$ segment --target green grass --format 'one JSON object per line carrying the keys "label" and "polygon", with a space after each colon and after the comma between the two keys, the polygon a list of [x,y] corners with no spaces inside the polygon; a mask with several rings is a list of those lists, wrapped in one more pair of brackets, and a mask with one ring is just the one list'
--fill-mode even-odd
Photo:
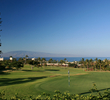
{"label": "green grass", "polygon": [[[68,91],[69,92],[73,94],[79,93],[82,94],[88,94],[90,89],[92,88],[93,81],[94,82],[95,82],[99,91],[102,91],[106,89],[106,88],[110,88],[110,73],[108,72],[87,72],[83,71],[83,69],[72,68],[56,67],[48,67],[38,68],[34,67],[32,71],[30,65],[25,65],[25,67],[21,69],[23,70],[9,72],[1,74],[0,75],[0,91],[4,90],[6,93],[7,97],[11,97],[12,96],[16,93],[17,93],[21,96],[30,95],[34,95],[34,96],[39,94],[43,92],[46,92],[52,94],[54,93],[54,90],[59,90],[62,92]],[[70,87],[68,84],[68,70],[70,70]]]}

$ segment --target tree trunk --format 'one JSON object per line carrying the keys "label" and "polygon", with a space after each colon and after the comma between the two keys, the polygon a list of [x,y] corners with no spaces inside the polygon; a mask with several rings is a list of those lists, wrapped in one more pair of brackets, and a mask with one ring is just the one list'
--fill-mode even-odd
{"label": "tree trunk", "polygon": [[101,64],[100,66],[100,72],[101,70]]}
{"label": "tree trunk", "polygon": [[96,70],[96,65],[95,67],[95,72]]}
{"label": "tree trunk", "polygon": [[88,70],[88,64],[87,66],[87,72]]}

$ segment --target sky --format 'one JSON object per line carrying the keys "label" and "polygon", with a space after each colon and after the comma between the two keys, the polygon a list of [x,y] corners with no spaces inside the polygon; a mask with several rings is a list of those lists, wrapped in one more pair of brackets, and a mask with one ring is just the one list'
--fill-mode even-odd
{"label": "sky", "polygon": [[1,25],[2,32],[1,33],[0,31],[1,37],[2,46],[0,47],[3,53],[11,51],[20,51],[18,50],[32,51],[49,53],[62,54],[70,54],[87,57],[110,57],[110,0],[0,0],[0,9],[2,21],[3,21]]}

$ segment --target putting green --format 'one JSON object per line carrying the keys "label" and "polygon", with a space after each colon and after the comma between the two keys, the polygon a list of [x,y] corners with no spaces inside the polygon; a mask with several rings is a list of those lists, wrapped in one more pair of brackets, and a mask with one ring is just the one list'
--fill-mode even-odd
{"label": "putting green", "polygon": [[54,94],[53,93],[53,91],[56,90],[61,90],[59,91],[63,92],[67,91],[73,94],[79,93],[84,94],[88,93],[89,91],[93,86],[93,82],[96,83],[98,90],[101,91],[105,90],[106,88],[110,88],[110,73],[106,72],[90,72],[89,74],[81,75],[70,76],[70,87],[68,84],[68,76],[60,76],[51,78],[48,80],[39,84],[35,85],[35,89],[37,90],[46,92]]}

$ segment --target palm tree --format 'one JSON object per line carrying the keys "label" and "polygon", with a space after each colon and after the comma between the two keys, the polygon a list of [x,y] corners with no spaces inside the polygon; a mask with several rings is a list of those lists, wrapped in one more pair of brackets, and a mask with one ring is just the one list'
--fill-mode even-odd
{"label": "palm tree", "polygon": [[62,67],[62,65],[64,62],[65,61],[61,60],[60,61]]}
{"label": "palm tree", "polygon": [[23,59],[24,65],[26,62],[26,58],[24,56]]}
{"label": "palm tree", "polygon": [[[51,58],[47,61],[50,63],[54,62],[53,61],[53,59]],[[51,68],[52,70],[52,65]]]}
{"label": "palm tree", "polygon": [[21,57],[17,60],[22,61],[23,59]]}
{"label": "palm tree", "polygon": [[40,65],[42,65],[42,60],[39,56],[37,59],[39,63],[40,61]]}
{"label": "palm tree", "polygon": [[57,63],[57,61],[55,60],[53,60],[53,63]]}
{"label": "palm tree", "polygon": [[9,57],[12,58],[12,56]]}
{"label": "palm tree", "polygon": [[101,70],[101,64],[102,62],[99,58],[98,62],[100,66],[100,72]]}
{"label": "palm tree", "polygon": [[101,67],[104,69],[109,65],[109,63],[107,59],[106,58],[103,62]]}
{"label": "palm tree", "polygon": [[84,70],[84,58],[82,58],[81,62],[83,65],[83,72]]}
{"label": "palm tree", "polygon": [[45,62],[47,60],[44,58],[42,58],[42,61]]}
{"label": "palm tree", "polygon": [[37,58],[40,63],[41,59],[41,58],[39,57]]}
{"label": "palm tree", "polygon": [[105,63],[107,67],[109,64],[109,63],[107,59],[105,59]]}
{"label": "palm tree", "polygon": [[89,60],[92,67],[93,70],[93,60],[91,59]]}
{"label": "palm tree", "polygon": [[26,57],[25,63],[26,63],[26,59],[27,60],[29,56],[28,55],[24,56]]}
{"label": "palm tree", "polygon": [[89,60],[87,58],[86,61],[85,60],[87,67],[87,72],[88,70]]}
{"label": "palm tree", "polygon": [[64,59],[65,64],[67,59],[65,58],[64,58]]}
{"label": "palm tree", "polygon": [[51,63],[53,62],[53,59],[51,57],[48,62]]}
{"label": "palm tree", "polygon": [[96,69],[98,58],[95,58],[95,72],[96,70]]}
{"label": "palm tree", "polygon": [[30,56],[26,55],[26,59],[28,59],[28,57]]}
{"label": "palm tree", "polygon": [[43,66],[46,60],[45,58],[42,58],[43,64]]}

